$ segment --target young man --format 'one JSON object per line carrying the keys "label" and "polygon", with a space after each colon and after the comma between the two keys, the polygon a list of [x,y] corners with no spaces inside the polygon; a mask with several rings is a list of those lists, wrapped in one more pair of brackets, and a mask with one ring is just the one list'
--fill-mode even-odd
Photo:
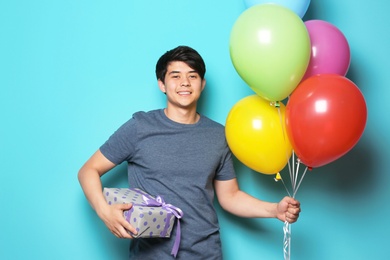
{"label": "young man", "polygon": [[[242,217],[259,218],[274,218],[292,223],[297,220],[300,210],[299,202],[287,196],[278,203],[272,203],[259,200],[241,191],[238,186],[233,166],[232,155],[227,145],[223,126],[197,113],[197,102],[206,84],[204,77],[206,69],[202,58],[192,47],[180,46],[165,53],[157,62],[156,73],[159,89],[167,96],[167,105],[165,109],[134,113],[132,118],[120,127],[81,168],[78,174],[79,181],[88,200],[99,216],[113,234],[120,238],[132,238],[129,232],[137,234],[136,230],[123,218],[123,211],[131,208],[132,204],[108,205],[103,197],[100,177],[120,163],[127,161],[129,185],[132,188],[139,188],[152,195],[161,195],[166,202],[179,208],[185,213],[181,221],[181,241],[177,259],[222,259],[222,253],[217,216],[213,205],[214,191],[222,208],[231,213]],[[174,241],[174,236],[169,239],[148,238],[132,240],[130,248],[130,259],[173,259],[170,254]]]}

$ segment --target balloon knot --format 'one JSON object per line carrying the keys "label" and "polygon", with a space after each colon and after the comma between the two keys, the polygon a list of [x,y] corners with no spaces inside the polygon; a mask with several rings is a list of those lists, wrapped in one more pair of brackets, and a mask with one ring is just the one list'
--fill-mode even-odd
{"label": "balloon knot", "polygon": [[278,108],[280,107],[280,105],[279,101],[275,101],[275,107]]}
{"label": "balloon knot", "polygon": [[269,103],[271,104],[270,105],[277,108],[280,108],[280,104],[279,101],[273,101]]}
{"label": "balloon knot", "polygon": [[274,179],[276,183],[277,182],[282,179],[281,178],[281,177],[280,173],[277,173]]}

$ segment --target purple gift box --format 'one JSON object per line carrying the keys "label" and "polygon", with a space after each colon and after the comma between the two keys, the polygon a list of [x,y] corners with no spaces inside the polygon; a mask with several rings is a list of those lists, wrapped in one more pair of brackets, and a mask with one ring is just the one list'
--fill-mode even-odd
{"label": "purple gift box", "polygon": [[131,235],[135,238],[143,237],[142,238],[162,237],[169,238],[176,218],[178,218],[176,239],[172,253],[176,257],[180,241],[180,219],[183,215],[183,212],[178,208],[170,204],[165,203],[165,202],[161,196],[153,197],[147,193],[140,189],[118,188],[104,188],[103,193],[108,204],[119,204],[132,203],[133,205],[131,209],[127,211],[124,211],[124,218],[137,230],[138,235]]}

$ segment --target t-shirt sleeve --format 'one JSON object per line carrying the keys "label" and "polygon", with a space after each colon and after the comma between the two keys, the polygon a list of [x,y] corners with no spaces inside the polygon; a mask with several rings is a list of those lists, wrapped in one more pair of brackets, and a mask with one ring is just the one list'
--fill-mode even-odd
{"label": "t-shirt sleeve", "polygon": [[217,180],[228,180],[236,178],[235,170],[234,168],[232,154],[230,149],[227,144],[226,142],[225,145],[220,164],[217,170],[215,178]]}
{"label": "t-shirt sleeve", "polygon": [[115,131],[109,138],[100,148],[101,153],[109,160],[114,164],[118,165],[125,161],[129,161],[133,155],[135,146],[134,142],[136,133],[136,125],[134,119],[130,119]]}

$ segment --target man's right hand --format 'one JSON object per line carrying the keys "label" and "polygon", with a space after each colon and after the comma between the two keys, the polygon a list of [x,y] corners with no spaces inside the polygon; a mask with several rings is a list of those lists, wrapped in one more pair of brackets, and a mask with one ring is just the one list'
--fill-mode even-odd
{"label": "man's right hand", "polygon": [[125,238],[130,239],[134,238],[128,233],[130,232],[135,235],[137,234],[136,229],[128,222],[126,220],[123,215],[124,211],[131,209],[132,204],[114,204],[112,205],[108,205],[98,212],[97,211],[98,215],[102,220],[108,228],[116,237],[121,238]]}

